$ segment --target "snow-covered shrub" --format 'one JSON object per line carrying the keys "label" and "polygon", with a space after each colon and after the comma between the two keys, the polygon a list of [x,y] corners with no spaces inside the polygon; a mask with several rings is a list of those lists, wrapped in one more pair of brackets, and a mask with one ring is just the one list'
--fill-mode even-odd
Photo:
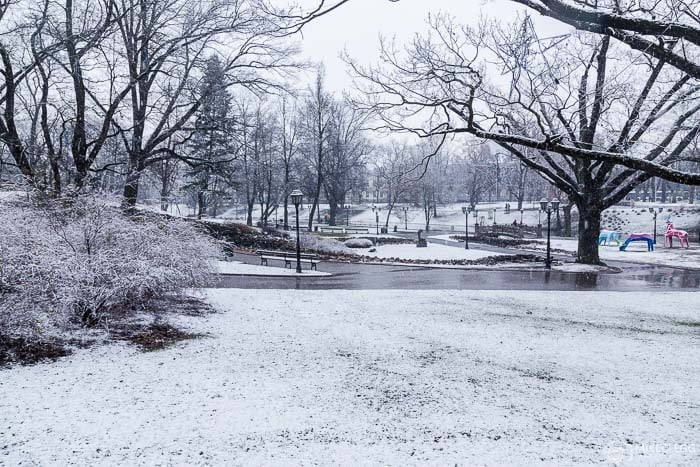
{"label": "snow-covered shrub", "polygon": [[0,226],[0,325],[13,333],[63,328],[70,323],[92,323],[100,320],[106,311],[118,312],[151,299],[202,285],[209,276],[211,257],[219,255],[219,249],[211,239],[183,220],[153,215],[127,216],[118,209],[92,197],[84,196],[35,204],[2,206],[2,222]]}
{"label": "snow-covered shrub", "polygon": [[344,245],[349,248],[369,248],[373,246],[373,242],[371,240],[364,238],[350,238],[344,242]]}
{"label": "snow-covered shrub", "polygon": [[301,247],[305,250],[313,251],[318,253],[333,254],[355,254],[352,250],[348,248],[342,243],[336,240],[322,237],[317,235],[309,234],[302,234],[300,238]]}

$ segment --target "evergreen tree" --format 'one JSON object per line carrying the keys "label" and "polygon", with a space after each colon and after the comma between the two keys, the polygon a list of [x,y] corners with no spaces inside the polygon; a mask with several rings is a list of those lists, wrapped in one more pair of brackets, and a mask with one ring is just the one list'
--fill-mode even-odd
{"label": "evergreen tree", "polygon": [[231,95],[225,87],[226,78],[223,65],[217,56],[212,56],[207,60],[204,75],[198,91],[202,97],[202,104],[196,117],[190,150],[192,163],[187,176],[190,180],[186,187],[196,195],[199,219],[209,211],[215,216],[223,192],[225,176],[231,168],[232,154],[231,135],[233,127],[233,119],[231,115]]}

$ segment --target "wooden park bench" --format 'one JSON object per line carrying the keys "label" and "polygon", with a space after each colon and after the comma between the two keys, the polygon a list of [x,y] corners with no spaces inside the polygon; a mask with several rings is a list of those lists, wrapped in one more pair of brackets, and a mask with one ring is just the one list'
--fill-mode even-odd
{"label": "wooden park bench", "polygon": [[363,233],[365,234],[369,233],[369,228],[358,227],[344,226],[332,226],[320,225],[317,229],[321,232],[347,233],[352,234],[352,233],[359,234]]}
{"label": "wooden park bench", "polygon": [[[257,255],[260,256],[261,261],[261,265],[268,266],[268,260],[275,260],[284,261],[286,269],[288,266],[291,270],[293,264],[297,261],[296,252],[295,252],[264,250],[257,250]],[[317,270],[317,265],[321,262],[317,255],[302,253],[300,256],[300,263],[309,263],[312,270]]]}

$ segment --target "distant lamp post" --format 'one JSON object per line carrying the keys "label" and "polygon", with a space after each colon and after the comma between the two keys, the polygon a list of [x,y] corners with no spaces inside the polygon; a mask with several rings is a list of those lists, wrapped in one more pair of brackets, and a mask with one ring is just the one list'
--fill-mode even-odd
{"label": "distant lamp post", "polygon": [[496,211],[497,211],[494,207],[493,212],[493,224],[495,225],[497,224],[496,219]]}
{"label": "distant lamp post", "polygon": [[276,204],[274,209],[275,215],[275,228],[278,228],[278,210],[279,206],[280,205]]}
{"label": "distant lamp post", "polygon": [[404,213],[405,226],[405,230],[407,231],[408,230],[407,225],[407,215],[409,208],[406,206],[405,206],[402,208]]}
{"label": "distant lamp post", "polygon": [[468,220],[471,209],[463,205],[462,210],[462,211],[465,216],[465,249],[469,249],[468,236]]}
{"label": "distant lamp post", "polygon": [[520,217],[520,224],[522,227],[523,223],[523,219],[524,209],[521,208],[520,211],[521,216]]}
{"label": "distant lamp post", "polygon": [[650,208],[650,209],[653,215],[654,225],[654,231],[653,242],[655,246],[656,244],[657,240],[657,216],[659,211],[653,208]]}
{"label": "distant lamp post", "polygon": [[345,204],[344,206],[346,217],[346,226],[349,226],[349,214],[350,206],[349,204]]}
{"label": "distant lamp post", "polygon": [[375,205],[372,205],[372,210],[375,214],[376,219],[376,234],[379,235],[379,213],[381,210],[381,208]]}
{"label": "distant lamp post", "polygon": [[540,205],[541,211],[547,212],[547,251],[546,255],[545,266],[547,269],[551,269],[552,262],[551,255],[551,213],[557,211],[559,206],[559,200],[555,198],[550,203],[544,198],[540,201]]}
{"label": "distant lamp post", "polygon": [[298,273],[302,273],[301,264],[300,238],[299,219],[299,207],[303,198],[303,193],[299,189],[295,189],[290,195],[290,196],[295,207],[296,217],[296,260],[297,258],[296,271]]}

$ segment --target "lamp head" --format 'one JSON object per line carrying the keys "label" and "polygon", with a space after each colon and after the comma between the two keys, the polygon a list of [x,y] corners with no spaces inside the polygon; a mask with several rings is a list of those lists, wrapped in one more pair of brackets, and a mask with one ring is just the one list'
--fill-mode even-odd
{"label": "lamp head", "polygon": [[557,211],[558,208],[560,204],[560,201],[556,198],[555,198],[550,202],[553,211]]}
{"label": "lamp head", "polygon": [[540,201],[540,209],[543,211],[547,211],[549,202],[544,198],[543,197]]}
{"label": "lamp head", "polygon": [[303,197],[303,193],[298,189],[293,190],[290,195],[292,202],[295,206],[299,206],[301,204]]}
{"label": "lamp head", "polygon": [[466,206],[462,206],[462,209],[461,207],[463,214],[465,214],[467,213],[467,208]]}

